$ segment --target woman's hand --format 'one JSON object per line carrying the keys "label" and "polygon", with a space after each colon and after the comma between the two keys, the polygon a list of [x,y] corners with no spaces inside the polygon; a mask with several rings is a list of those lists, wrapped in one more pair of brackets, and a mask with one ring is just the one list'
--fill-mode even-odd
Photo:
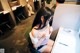
{"label": "woman's hand", "polygon": [[41,38],[45,38],[46,36],[44,33]]}
{"label": "woman's hand", "polygon": [[53,29],[50,25],[49,30],[49,34],[51,34],[53,30]]}
{"label": "woman's hand", "polygon": [[46,36],[45,34],[42,34],[42,38],[41,36],[39,40],[47,37]]}

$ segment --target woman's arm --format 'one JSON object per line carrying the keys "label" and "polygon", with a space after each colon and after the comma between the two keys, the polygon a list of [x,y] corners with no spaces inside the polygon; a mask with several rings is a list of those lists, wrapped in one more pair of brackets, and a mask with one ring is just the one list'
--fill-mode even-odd
{"label": "woman's arm", "polygon": [[49,34],[51,35],[53,31],[53,29],[51,25],[49,28]]}
{"label": "woman's arm", "polygon": [[47,38],[43,35],[44,36],[39,39],[38,40],[37,44],[33,45],[36,47],[40,46],[42,43],[42,42]]}
{"label": "woman's arm", "polygon": [[[45,34],[42,34],[38,32],[34,29],[31,31],[32,36],[34,39],[35,40],[31,40],[34,42],[33,45],[34,43],[34,47],[36,47],[40,46],[42,42],[43,42],[46,37]],[[40,36],[41,34],[41,37],[37,37],[35,36]],[[35,42],[35,41],[36,41],[37,42]]]}

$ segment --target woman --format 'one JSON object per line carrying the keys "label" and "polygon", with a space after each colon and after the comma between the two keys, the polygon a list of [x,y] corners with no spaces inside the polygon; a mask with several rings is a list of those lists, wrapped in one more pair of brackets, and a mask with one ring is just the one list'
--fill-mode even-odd
{"label": "woman", "polygon": [[53,40],[49,39],[51,34],[53,30],[51,26],[49,26],[49,21],[51,17],[51,14],[49,12],[48,13],[46,9],[42,8],[37,12],[37,13],[33,23],[31,32],[30,33],[30,37],[33,44],[34,48],[43,53],[50,53],[53,46],[54,42]]}

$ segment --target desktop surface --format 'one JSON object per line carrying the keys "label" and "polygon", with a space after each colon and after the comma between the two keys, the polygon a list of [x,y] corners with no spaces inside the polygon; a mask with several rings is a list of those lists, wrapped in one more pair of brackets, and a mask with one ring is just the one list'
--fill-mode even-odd
{"label": "desktop surface", "polygon": [[80,53],[80,49],[79,51],[80,47],[80,40],[79,33],[78,32],[71,29],[65,28],[60,27],[59,30],[59,31],[56,38],[53,48],[51,52],[52,53]]}

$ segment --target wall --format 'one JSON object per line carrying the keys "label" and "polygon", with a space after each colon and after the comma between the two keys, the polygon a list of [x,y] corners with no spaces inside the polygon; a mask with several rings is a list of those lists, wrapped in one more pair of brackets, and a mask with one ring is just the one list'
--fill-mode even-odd
{"label": "wall", "polygon": [[12,1],[9,2],[11,7],[19,5],[18,1],[16,1],[10,2]]}
{"label": "wall", "polygon": [[62,5],[58,5],[56,9],[53,17],[54,17],[53,20],[52,26],[54,30],[55,30],[62,26],[62,27],[69,28],[73,29],[74,30],[78,31],[80,26],[80,5],[76,5],[68,4],[64,4]]}
{"label": "wall", "polygon": [[65,2],[65,4],[76,4],[78,2]]}
{"label": "wall", "polygon": [[27,4],[26,1],[27,0],[19,0],[20,5],[25,6]]}

